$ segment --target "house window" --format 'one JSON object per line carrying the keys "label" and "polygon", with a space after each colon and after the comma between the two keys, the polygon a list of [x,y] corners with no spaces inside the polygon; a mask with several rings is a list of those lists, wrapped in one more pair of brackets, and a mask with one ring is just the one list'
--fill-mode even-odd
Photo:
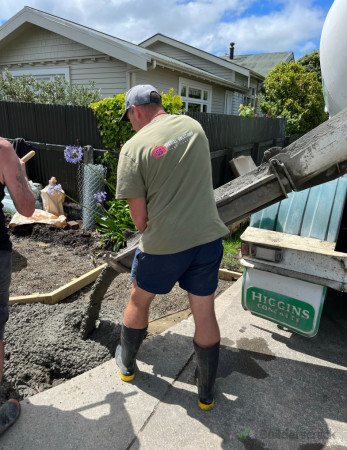
{"label": "house window", "polygon": [[188,79],[180,78],[179,83],[179,94],[182,98],[185,105],[186,111],[191,112],[211,112],[211,106],[212,90],[211,86],[202,84]]}
{"label": "house window", "polygon": [[14,77],[18,77],[24,75],[33,75],[37,80],[48,81],[52,81],[58,76],[70,82],[69,68],[62,68],[54,67],[50,69],[36,69],[14,70],[8,70]]}
{"label": "house window", "polygon": [[256,91],[254,87],[251,88],[251,92],[250,103],[253,108],[255,105]]}
{"label": "house window", "polygon": [[229,115],[233,114],[233,92],[229,91],[226,91],[225,96],[225,104],[224,113]]}
{"label": "house window", "polygon": [[244,96],[243,99],[243,104],[246,105],[251,105],[251,107],[254,107],[255,105],[256,91],[254,87],[253,86],[250,90],[250,92],[249,96]]}
{"label": "house window", "polygon": [[256,96],[255,92],[255,88],[253,88],[255,87],[251,88],[251,106],[254,107],[255,105],[255,96]]}

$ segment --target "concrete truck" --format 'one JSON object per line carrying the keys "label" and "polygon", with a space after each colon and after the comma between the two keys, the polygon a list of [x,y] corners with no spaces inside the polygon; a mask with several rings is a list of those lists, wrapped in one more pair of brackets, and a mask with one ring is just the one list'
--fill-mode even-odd
{"label": "concrete truck", "polygon": [[[329,121],[309,133],[286,149],[269,149],[267,162],[240,179],[235,202],[227,202],[229,209],[233,206],[244,215],[244,203],[250,204],[251,218],[250,225],[242,235],[242,263],[244,267],[242,298],[242,306],[256,315],[272,321],[290,330],[309,337],[314,336],[318,331],[319,323],[327,288],[347,293],[347,177],[346,173],[347,163],[347,110],[340,111],[347,106],[347,59],[340,57],[344,52],[347,41],[347,30],[343,21],[347,14],[347,1],[335,0],[324,23],[321,39],[320,58],[326,106],[330,117]],[[230,222],[232,218],[223,216],[223,199],[216,199],[225,222]]]}

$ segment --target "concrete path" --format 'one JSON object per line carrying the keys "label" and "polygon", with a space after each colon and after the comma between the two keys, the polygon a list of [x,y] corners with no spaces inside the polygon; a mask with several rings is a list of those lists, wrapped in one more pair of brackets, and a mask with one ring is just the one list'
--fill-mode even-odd
{"label": "concrete path", "polygon": [[217,298],[216,307],[223,336],[218,377],[216,384],[216,405],[214,411],[204,412],[197,407],[197,389],[192,382],[195,367],[192,340],[194,325],[191,317],[144,343],[138,355],[139,373],[132,384],[120,381],[113,360],[67,382],[23,401],[21,418],[0,439],[0,449],[46,450],[131,449],[273,449],[347,449],[347,415],[346,388],[347,384],[346,323],[347,301],[333,304],[326,302],[319,333],[315,338],[310,339],[278,329],[275,324],[255,317],[242,309],[240,302],[242,279]]}

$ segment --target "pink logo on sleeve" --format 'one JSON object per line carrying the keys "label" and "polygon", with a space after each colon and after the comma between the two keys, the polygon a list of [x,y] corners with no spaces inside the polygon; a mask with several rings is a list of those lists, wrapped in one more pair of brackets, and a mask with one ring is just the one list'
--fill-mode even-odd
{"label": "pink logo on sleeve", "polygon": [[166,150],[165,146],[161,145],[162,146],[155,146],[155,147],[152,151],[153,156],[157,159],[167,153],[167,148]]}

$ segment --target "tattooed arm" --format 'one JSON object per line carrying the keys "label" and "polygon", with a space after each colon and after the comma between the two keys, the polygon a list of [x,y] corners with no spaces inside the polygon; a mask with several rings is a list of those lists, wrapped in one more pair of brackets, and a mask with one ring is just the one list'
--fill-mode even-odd
{"label": "tattooed arm", "polygon": [[25,165],[17,156],[13,147],[9,142],[1,138],[0,141],[0,182],[6,185],[16,208],[19,213],[28,217],[33,214],[35,207],[35,198],[27,179]]}

